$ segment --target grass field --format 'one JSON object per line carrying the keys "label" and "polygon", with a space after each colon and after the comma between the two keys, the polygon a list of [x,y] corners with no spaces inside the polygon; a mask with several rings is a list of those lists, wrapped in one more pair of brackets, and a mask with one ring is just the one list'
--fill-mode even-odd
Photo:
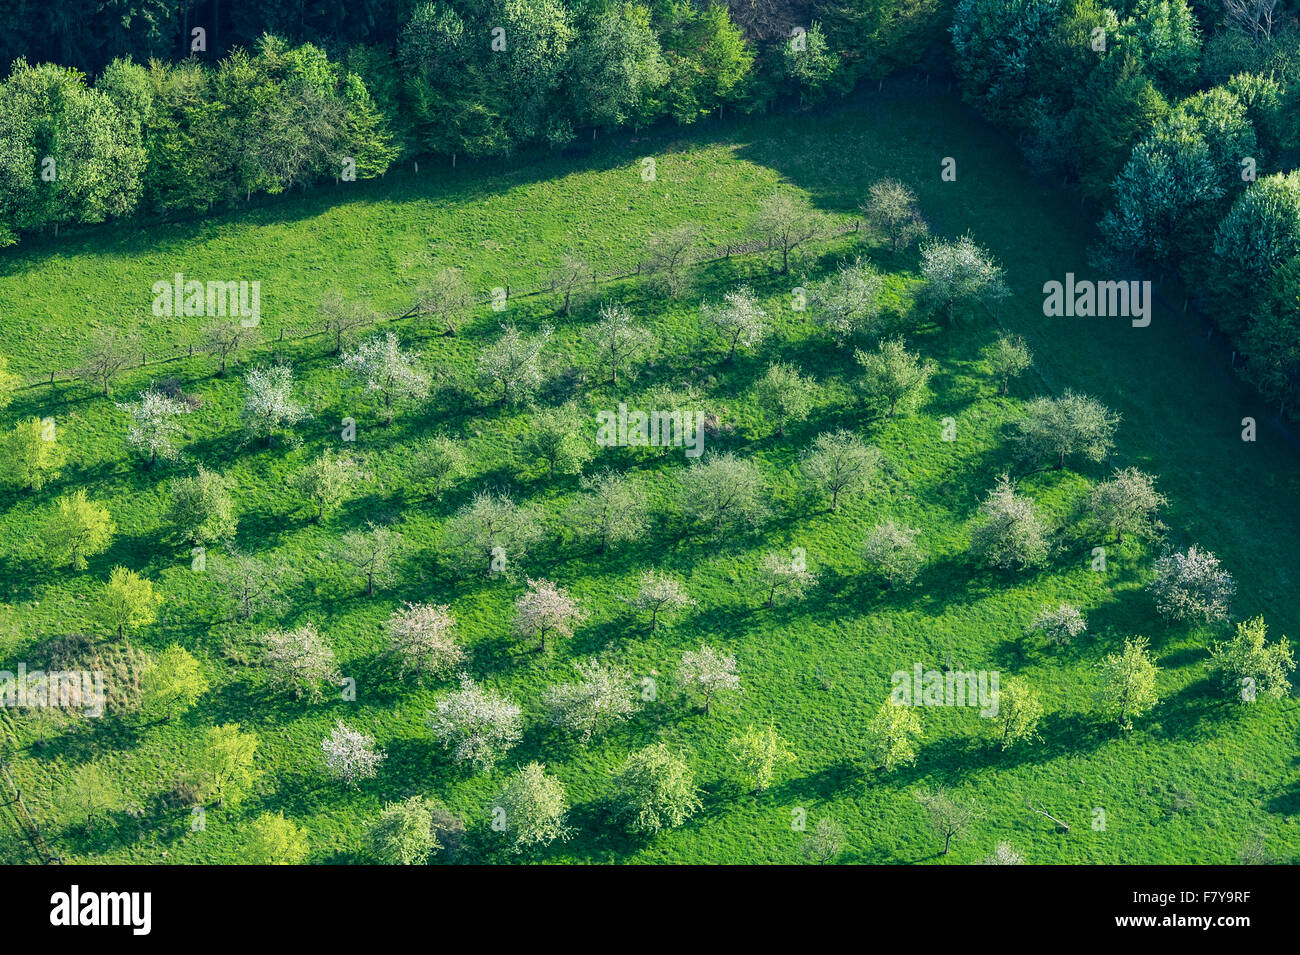
{"label": "grass field", "polygon": [[[559,517],[577,489],[576,478],[548,478],[514,449],[531,415],[471,398],[436,398],[382,428],[375,408],[348,386],[322,338],[284,344],[313,413],[300,449],[244,447],[238,434],[239,375],[216,378],[206,356],[134,371],[114,388],[120,401],[167,375],[204,401],[187,422],[186,458],[233,478],[240,518],[237,544],[301,575],[288,611],[253,628],[316,622],[358,687],[358,701],[313,705],[267,691],[262,673],[239,660],[247,632],[212,613],[210,583],[162,523],[167,479],[188,466],[143,471],[124,446],[125,414],[81,384],[24,390],[6,416],[53,415],[72,455],[61,479],[38,493],[0,497],[0,661],[33,660],[42,640],[87,628],[87,601],[117,563],[140,570],[167,595],[158,623],[131,639],[154,650],[179,642],[202,660],[213,689],[172,723],[96,720],[14,757],[11,770],[41,828],[69,862],[232,862],[251,819],[278,810],[305,828],[315,862],[364,862],[364,830],[386,802],[417,793],[437,795],[469,824],[469,861],[513,861],[489,825],[489,803],[515,765],[540,759],[568,788],[574,837],[527,858],[551,862],[796,862],[801,854],[793,814],[835,818],[848,832],[843,862],[914,863],[940,859],[911,791],[939,783],[977,804],[982,816],[944,862],[977,862],[1007,840],[1032,863],[1228,863],[1257,834],[1284,860],[1300,854],[1296,699],[1241,708],[1223,704],[1206,679],[1207,628],[1163,626],[1143,590],[1156,548],[1132,543],[1110,548],[1106,574],[1088,569],[1093,541],[1078,534],[1073,514],[1089,485],[1116,466],[1136,465],[1159,476],[1171,545],[1212,548],[1239,582],[1234,617],[1266,616],[1276,637],[1295,621],[1300,564],[1294,548],[1297,455],[1204,341],[1204,325],[1175,308],[1159,307],[1148,329],[1117,319],[1044,319],[1041,283],[1087,272],[1085,220],[1067,199],[1037,185],[1013,148],[950,99],[917,91],[869,98],[828,114],[764,117],[749,123],[600,146],[578,164],[557,158],[515,169],[406,172],[195,223],[101,231],[33,245],[0,259],[0,326],[13,371],[34,376],[73,365],[90,327],[140,323],[150,349],[186,341],[185,319],[148,318],[152,283],[171,275],[262,280],[262,321],[269,334],[309,321],[327,288],[365,297],[387,312],[407,306],[418,252],[463,269],[475,288],[534,285],[570,250],[608,272],[632,263],[647,235],[681,221],[698,221],[714,244],[736,239],[761,198],[782,182],[805,192],[821,209],[851,217],[872,181],[891,175],[912,185],[937,235],[970,233],[1004,263],[1013,294],[997,312],[919,325],[911,344],[938,364],[932,398],[916,416],[878,421],[862,410],[853,358],[789,308],[790,291],[860,253],[890,274],[890,294],[901,303],[916,278],[917,257],[856,235],[820,244],[783,277],[760,255],[704,266],[694,296],[668,303],[631,280],[604,287],[655,331],[655,353],[635,382],[618,389],[576,376],[572,396],[593,415],[660,383],[694,382],[734,427],[711,445],[755,457],[774,488],[773,518],[755,534],[714,540],[683,536],[667,518],[642,540],[599,557],[563,530]],[[1026,397],[1069,388],[1094,394],[1123,416],[1115,454],[1103,466],[1024,474],[1021,484],[1055,520],[1057,551],[1046,571],[1018,576],[978,569],[967,555],[967,522],[1000,471],[1015,469],[1004,431]],[[380,624],[405,600],[451,604],[475,677],[513,697],[531,718],[523,743],[489,776],[458,770],[423,724],[443,686],[403,687],[382,667]],[[553,530],[526,568],[570,588],[592,615],[571,641],[543,657],[511,642],[507,623],[520,583],[458,579],[437,555],[441,526],[476,488],[503,483],[549,516]],[[634,673],[668,679],[682,653],[704,641],[737,655],[745,693],[706,717],[666,691],[635,720],[582,748],[544,727],[537,714],[543,688],[569,677],[569,661],[611,648]],[[861,734],[901,668],[956,666],[1024,677],[1047,709],[1038,746],[1001,753],[975,710],[927,707],[919,762],[885,776],[863,766]],[[610,773],[631,750],[661,738],[690,755],[705,807],[683,827],[648,840],[630,838],[605,818]],[[504,316],[482,307],[455,338],[410,319],[389,324],[441,374],[466,380],[503,317],[529,330],[549,322],[558,373],[588,365],[590,309],[563,318],[550,295],[512,300]],[[209,809],[204,831],[190,831],[190,811],[161,801],[209,725],[235,721],[259,734],[259,783],[238,809]],[[889,464],[876,488],[830,514],[797,485],[797,456],[819,433],[842,425],[880,446]],[[50,572],[38,562],[37,518],[62,491],[81,485],[113,512],[118,539],[82,573]],[[338,442],[338,422],[351,415],[373,482],[333,520],[312,525],[283,481],[294,466]],[[1132,634],[1148,635],[1159,666],[1160,705],[1125,737],[1094,715],[1095,664]],[[370,518],[389,518],[416,548],[396,584],[372,597],[328,556],[332,538]],[[744,281],[762,295],[777,329],[761,347],[724,365],[717,343],[702,344],[697,305]],[[931,561],[911,592],[884,591],[864,574],[858,551],[868,527],[888,516],[919,526]],[[752,385],[778,356],[824,385],[811,418],[774,439],[757,415]],[[752,796],[728,772],[727,739],[747,725],[772,722],[799,757],[764,795]],[[376,736],[389,755],[378,776],[352,792],[322,774],[319,744],[339,718]],[[96,760],[121,780],[129,804],[89,833],[67,820],[57,795],[76,765]],[[466,443],[475,473],[436,503],[407,486],[404,469],[419,441],[441,431]],[[651,565],[680,573],[699,607],[652,638],[620,602]],[[822,582],[804,601],[766,610],[749,579],[767,551],[803,547]],[[660,515],[685,462],[679,453],[643,460],[615,447],[592,464],[628,471]],[[1018,637],[1042,603],[1077,602],[1090,618],[1089,635],[1063,652]],[[1001,398],[978,355],[1000,326],[1025,336],[1037,367]],[[29,861],[18,839],[0,841],[0,862]],[[1025,807],[1029,800],[1072,825],[1068,835]],[[1242,417],[1260,418],[1259,441],[1241,441]],[[939,180],[943,157],[956,158],[956,182]],[[944,417],[957,420],[956,442],[939,439]],[[656,158],[656,180],[641,179],[641,157]]]}

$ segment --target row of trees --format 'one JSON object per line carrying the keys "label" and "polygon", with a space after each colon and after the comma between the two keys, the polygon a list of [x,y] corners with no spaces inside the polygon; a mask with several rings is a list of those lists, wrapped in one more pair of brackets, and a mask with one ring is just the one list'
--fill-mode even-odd
{"label": "row of trees", "polygon": [[[1227,698],[1249,704],[1265,694],[1279,700],[1289,695],[1296,661],[1285,636],[1275,643],[1267,642],[1267,626],[1261,616],[1237,624],[1234,637],[1210,647],[1210,676]],[[1134,720],[1151,711],[1159,702],[1157,679],[1159,672],[1145,637],[1126,638],[1120,651],[1107,654],[1096,666],[1095,697],[1101,717],[1122,730],[1132,730]],[[886,700],[868,724],[865,740],[867,760],[882,774],[916,763],[924,734],[919,705]],[[1038,741],[1043,708],[1036,693],[1020,680],[1009,678],[1000,681],[990,741],[1004,750]],[[1033,626],[1048,626],[1053,612],[1044,612]]]}
{"label": "row of trees", "polygon": [[[859,257],[843,262],[837,272],[795,292],[794,309],[808,312],[839,345],[903,334],[930,312],[942,312],[951,323],[958,308],[991,307],[1009,295],[1002,267],[967,235],[957,239],[923,241],[915,309],[886,307],[883,277],[870,262]],[[417,355],[401,350],[394,336],[381,337],[356,350],[357,338],[382,320],[373,307],[332,290],[321,299],[319,327],[333,354],[342,356],[346,345],[353,351],[343,364],[365,380],[365,390],[382,395],[388,423],[394,402],[427,394],[428,375],[418,368]],[[851,231],[843,223],[820,211],[801,195],[778,191],[763,198],[747,229],[746,252],[770,252],[775,268],[785,274],[808,243]],[[550,332],[544,327],[531,336],[506,323],[500,341],[480,359],[479,385],[499,389],[506,404],[528,399],[546,382],[540,360]],[[646,243],[638,269],[658,291],[675,298],[691,291],[696,267],[718,256],[704,245],[699,224],[687,222],[653,235]],[[635,363],[648,357],[651,335],[623,305],[605,303],[587,337],[596,353],[591,370],[617,386],[620,373],[635,372]],[[893,179],[876,182],[860,207],[867,227],[896,253],[929,235],[912,189]],[[452,336],[485,296],[473,291],[456,268],[432,268],[412,285],[413,301],[404,317],[417,316]],[[759,345],[773,321],[749,288],[742,287],[726,294],[720,305],[702,304],[700,328],[723,346],[728,362],[739,348]],[[72,376],[108,397],[115,381],[130,369],[146,363],[145,345],[136,330],[94,329]],[[235,318],[215,318],[199,326],[188,342],[189,353],[210,355],[217,378],[267,342],[262,329]],[[546,281],[561,303],[557,312],[567,318],[597,297],[599,273],[582,257],[565,253]],[[7,404],[22,383],[0,354],[0,400]],[[279,376],[290,373],[277,367],[259,372],[258,387],[271,393],[284,392]],[[400,373],[391,386],[371,387],[376,371],[384,378]]]}

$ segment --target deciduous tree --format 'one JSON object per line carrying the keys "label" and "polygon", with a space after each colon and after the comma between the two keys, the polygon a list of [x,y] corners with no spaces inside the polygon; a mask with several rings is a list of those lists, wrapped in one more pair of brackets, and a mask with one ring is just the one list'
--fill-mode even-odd
{"label": "deciduous tree", "polygon": [[191,413],[191,409],[186,403],[152,387],[141,394],[138,402],[118,403],[118,407],[130,414],[131,422],[128,428],[127,443],[141,454],[147,469],[153,467],[160,458],[166,461],[174,460],[181,455],[176,443],[181,435],[180,415]]}
{"label": "deciduous tree", "polygon": [[941,787],[931,790],[923,790],[915,793],[915,798],[926,812],[930,826],[937,836],[943,839],[943,855],[948,855],[952,840],[964,834],[978,817],[974,807],[952,796]]}
{"label": "deciduous tree", "polygon": [[971,547],[976,557],[986,564],[999,568],[1024,570],[1040,567],[1046,563],[1050,551],[1045,524],[1036,506],[1029,497],[1018,494],[1007,475],[1002,475],[995,486],[981,503],[971,530]]}
{"label": "deciduous tree", "polygon": [[400,802],[389,802],[369,829],[368,835],[372,856],[380,863],[390,865],[422,865],[441,848],[435,833],[433,815],[427,799],[416,794]]}
{"label": "deciduous tree", "polygon": [[592,328],[588,337],[597,350],[597,368],[609,370],[611,384],[618,385],[619,370],[629,371],[632,363],[648,350],[652,340],[649,332],[637,324],[636,320],[626,308],[618,305],[606,305],[601,307],[599,321]]}
{"label": "deciduous tree", "polygon": [[399,678],[404,679],[409,673],[421,682],[426,678],[443,678],[456,670],[465,660],[465,652],[456,641],[456,622],[447,605],[419,604],[407,603],[403,609],[393,612],[385,625],[388,652],[396,665]]}
{"label": "deciduous tree", "polygon": [[1095,463],[1103,460],[1113,448],[1115,431],[1120,418],[1095,399],[1068,390],[1059,398],[1037,397],[1026,405],[1023,417],[1016,424],[1015,439],[1022,455],[1029,461],[1053,460],[1058,470],[1063,468],[1067,457],[1078,456]]}
{"label": "deciduous tree", "polygon": [[768,487],[762,473],[752,461],[726,453],[712,457],[703,463],[692,464],[682,477],[679,494],[679,504],[686,519],[700,529],[718,534],[728,529],[759,524],[768,514]]}
{"label": "deciduous tree", "polygon": [[342,678],[333,652],[328,643],[312,623],[308,622],[289,631],[274,630],[263,633],[259,639],[263,650],[263,664],[268,668],[270,684],[277,690],[291,690],[296,700],[305,697],[314,702],[321,700],[324,695],[321,685],[339,686]]}
{"label": "deciduous tree", "polygon": [[545,378],[542,362],[543,349],[551,334],[549,326],[543,327],[536,336],[525,336],[513,324],[505,324],[500,338],[479,356],[479,374],[484,383],[501,387],[501,404],[511,405],[530,400],[541,386]]}
{"label": "deciduous tree", "polygon": [[1153,537],[1165,529],[1157,513],[1167,502],[1164,496],[1155,490],[1155,477],[1132,467],[1115,470],[1113,478],[1094,486],[1088,500],[1088,510],[1093,521],[1107,532],[1115,534],[1117,542],[1123,543],[1125,533],[1140,537]]}
{"label": "deciduous tree", "polygon": [[243,840],[240,851],[242,863],[255,866],[276,865],[299,865],[309,856],[310,849],[302,829],[279,813],[266,812],[259,815],[253,822]]}
{"label": "deciduous tree", "polygon": [[340,719],[328,738],[322,742],[325,768],[330,775],[354,789],[362,780],[376,777],[380,764],[386,759],[386,753],[377,745],[374,737],[349,727]]}
{"label": "deciduous tree", "polygon": [[895,179],[878,180],[871,186],[866,200],[861,207],[868,226],[885,236],[890,244],[890,251],[894,254],[928,235],[928,226],[920,211],[915,194],[912,189]]}
{"label": "deciduous tree", "polygon": [[402,349],[396,335],[390,331],[363,341],[352,350],[343,352],[340,362],[341,367],[352,375],[366,393],[375,395],[382,399],[385,427],[392,422],[396,404],[424,399],[429,393],[429,377],[419,363],[419,352]]}
{"label": "deciduous tree", "polygon": [[795,366],[783,362],[776,362],[768,366],[763,376],[755,385],[755,400],[760,410],[776,427],[775,433],[778,438],[784,437],[787,424],[796,423],[807,417],[814,404],[818,388],[814,381],[803,376]]}
{"label": "deciduous tree", "polygon": [[152,582],[126,567],[118,566],[112,569],[109,579],[98,596],[93,613],[100,624],[121,639],[126,633],[151,624],[156,619],[157,607],[162,601],[162,595],[154,591]]}
{"label": "deciduous tree", "polygon": [[259,741],[255,734],[242,732],[239,724],[224,724],[208,728],[197,762],[201,799],[214,799],[217,805],[237,806],[251,787],[257,775],[254,760]]}
{"label": "deciduous tree", "polygon": [[313,521],[318,522],[339,509],[360,481],[361,475],[353,458],[347,455],[335,455],[333,449],[326,448],[321,455],[294,471],[290,477],[290,484],[310,507],[314,509]]}
{"label": "deciduous tree", "polygon": [[1155,577],[1148,586],[1155,598],[1157,610],[1168,620],[1179,622],[1198,619],[1208,623],[1227,619],[1230,603],[1236,591],[1235,582],[1229,573],[1221,568],[1219,559],[1211,552],[1192,546],[1184,552],[1178,552],[1159,558],[1155,563]]}
{"label": "deciduous tree", "polygon": [[205,546],[217,541],[233,537],[237,524],[229,483],[222,475],[207,470],[200,465],[194,475],[173,479],[170,483],[170,502],[166,518],[182,539],[196,545]]}
{"label": "deciduous tree", "polygon": [[549,686],[543,697],[543,707],[550,722],[562,730],[575,736],[585,745],[595,736],[607,730],[616,723],[629,719],[638,709],[635,686],[630,673],[623,668],[594,659],[577,661],[574,665],[578,676],[577,682]]}
{"label": "deciduous tree", "polygon": [[1026,628],[1026,635],[1040,634],[1051,644],[1058,647],[1068,646],[1074,639],[1086,631],[1087,623],[1081,611],[1073,605],[1062,603],[1054,608],[1044,606]]}
{"label": "deciduous tree", "polygon": [[657,743],[629,755],[614,777],[613,784],[614,815],[631,833],[653,835],[664,829],[677,828],[702,807],[695,788],[693,776],[686,762],[663,743]]}
{"label": "deciduous tree", "polygon": [[575,626],[579,625],[588,615],[569,594],[566,590],[547,580],[527,579],[528,590],[516,600],[511,632],[520,640],[539,640],[539,652],[546,653],[548,636],[558,639],[571,637]]}
{"label": "deciduous tree", "polygon": [[879,449],[865,444],[860,437],[845,429],[819,435],[802,459],[801,468],[806,481],[820,494],[830,494],[832,511],[837,510],[840,496],[860,493],[866,489],[879,471],[884,459]]}
{"label": "deciduous tree", "polygon": [[838,272],[812,285],[809,290],[814,319],[831,333],[838,344],[844,344],[859,335],[880,336],[887,328],[882,318],[884,311],[881,297],[884,285],[882,278],[869,262],[859,259],[840,267]]}
{"label": "deciduous tree", "polygon": [[644,501],[627,476],[609,471],[584,477],[581,482],[582,491],[567,511],[569,520],[582,536],[597,542],[597,553],[605,554],[609,547],[639,538],[647,526],[647,511]]}
{"label": "deciduous tree", "polygon": [[642,575],[635,595],[627,601],[634,610],[650,613],[650,629],[653,634],[661,622],[668,626],[676,612],[695,605],[695,601],[689,596],[680,582],[674,577],[656,570],[649,570]]}
{"label": "deciduous tree", "polygon": [[889,519],[874,527],[868,534],[862,549],[862,558],[870,572],[885,580],[892,587],[902,587],[913,583],[925,562],[925,555],[916,542],[920,530]]}
{"label": "deciduous tree", "polygon": [[250,369],[245,377],[245,392],[242,416],[247,433],[254,439],[262,439],[269,445],[278,434],[292,434],[292,427],[309,417],[307,410],[293,398],[293,370],[287,365],[281,364]]}
{"label": "deciduous tree", "polygon": [[449,693],[437,701],[434,711],[429,713],[428,725],[440,743],[449,748],[457,761],[470,764],[477,770],[486,772],[522,738],[521,709],[496,691],[481,687],[467,676],[462,674],[460,689]]}
{"label": "deciduous tree", "polygon": [[544,764],[532,762],[518,769],[496,800],[494,811],[500,813],[504,831],[510,840],[512,850],[517,853],[539,846],[546,846],[557,840],[565,840],[573,831],[565,822],[569,806],[564,788],[557,778],[546,774]]}
{"label": "deciduous tree", "polygon": [[867,756],[875,768],[888,772],[901,765],[910,765],[916,762],[916,744],[922,735],[920,720],[914,708],[910,706],[897,704],[890,700],[886,700],[868,724],[866,732]]}
{"label": "deciduous tree", "polygon": [[707,303],[701,304],[701,323],[704,329],[721,338],[728,349],[724,362],[732,361],[738,346],[753,347],[761,342],[767,331],[767,314],[759,304],[755,295],[749,288],[743,286],[725,294],[723,304],[719,306],[712,306]]}
{"label": "deciduous tree", "polygon": [[532,509],[517,505],[508,494],[481,490],[451,518],[444,531],[445,546],[457,557],[457,566],[467,573],[474,569],[480,569],[485,573],[505,572],[523,562],[529,549],[541,537],[541,527]]}
{"label": "deciduous tree", "polygon": [[79,489],[61,497],[42,527],[40,537],[47,556],[52,563],[65,565],[74,570],[84,570],[87,566],[87,558],[103,553],[109,546],[117,529],[106,507],[88,500],[85,489]]}
{"label": "deciduous tree", "polygon": [[698,703],[708,716],[715,698],[742,691],[735,655],[725,654],[707,645],[702,645],[698,651],[687,651],[683,654],[679,668],[678,677],[687,698]]}
{"label": "deciduous tree", "polygon": [[945,310],[949,324],[953,321],[956,305],[990,304],[1009,295],[1004,278],[1004,270],[996,263],[988,252],[976,244],[970,236],[964,236],[954,241],[935,240],[921,245],[921,272],[924,282],[921,292],[922,300]]}
{"label": "deciduous tree", "polygon": [[34,416],[19,420],[0,442],[0,473],[5,483],[27,490],[37,491],[57,477],[68,456],[67,448],[55,440],[54,419],[43,419]]}
{"label": "deciduous tree", "polygon": [[1108,655],[1098,666],[1099,683],[1098,700],[1104,713],[1125,730],[1132,729],[1134,718],[1150,710],[1158,701],[1156,678],[1158,670],[1148,651],[1148,643],[1145,637],[1126,638],[1122,653]]}
{"label": "deciduous tree", "polygon": [[554,478],[557,472],[577,475],[595,454],[593,435],[584,422],[576,405],[569,403],[562,406],[542,409],[532,415],[529,426],[522,439],[521,448],[524,454],[544,462],[550,477]]}
{"label": "deciduous tree", "polygon": [[831,229],[831,223],[826,215],[814,209],[809,201],[801,195],[785,191],[779,191],[762,198],[752,224],[753,232],[768,241],[769,247],[779,251],[781,265],[780,272],[786,275],[789,271],[790,255],[802,245],[826,234]]}
{"label": "deciduous tree", "polygon": [[161,712],[163,720],[170,721],[175,713],[190,709],[209,688],[209,684],[196,658],[180,645],[171,645],[161,652],[143,676],[141,683],[142,703],[143,711],[154,716]]}
{"label": "deciduous tree", "polygon": [[763,793],[772,782],[779,767],[797,759],[786,742],[779,736],[771,725],[762,729],[757,729],[751,724],[745,730],[730,740],[729,747],[742,778],[752,785],[754,794]]}
{"label": "deciduous tree", "polygon": [[1240,702],[1253,702],[1261,693],[1280,699],[1285,698],[1291,689],[1290,674],[1295,668],[1295,659],[1285,635],[1273,645],[1266,642],[1267,626],[1262,616],[1257,616],[1249,620],[1237,623],[1234,638],[1210,647],[1209,669],[1222,690]]}
{"label": "deciduous tree", "polygon": [[907,350],[901,338],[880,341],[874,351],[856,351],[856,359],[863,369],[862,387],[871,400],[883,407],[891,418],[901,411],[904,415],[910,413],[923,402],[928,393],[927,385],[935,370],[934,364]]}
{"label": "deciduous tree", "polygon": [[406,548],[401,534],[384,525],[368,522],[365,529],[354,529],[347,532],[340,541],[336,551],[340,560],[359,572],[366,580],[366,595],[373,598],[376,585],[387,585],[395,579],[395,566]]}
{"label": "deciduous tree", "polygon": [[1000,382],[1000,393],[1006,396],[1011,379],[1018,377],[1030,368],[1033,362],[1032,356],[1022,337],[1003,333],[994,342],[984,348],[982,352],[995,379]]}

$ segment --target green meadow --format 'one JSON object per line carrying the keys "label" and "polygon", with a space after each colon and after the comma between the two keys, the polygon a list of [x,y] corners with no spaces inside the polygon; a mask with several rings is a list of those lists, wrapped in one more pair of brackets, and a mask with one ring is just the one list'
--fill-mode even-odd
{"label": "green meadow", "polygon": [[[172,276],[261,281],[263,344],[223,377],[205,354],[134,369],[116,383],[111,401],[76,381],[26,387],[3,417],[52,416],[70,456],[60,478],[38,492],[0,491],[0,669],[39,668],[50,639],[91,630],[90,604],[115,565],[138,570],[165,595],[156,622],[128,638],[151,653],[177,643],[198,657],[212,686],[193,708],[165,723],[134,717],[87,719],[40,742],[19,728],[9,770],[50,846],[68,862],[233,863],[254,817],[279,811],[304,829],[314,863],[366,862],[366,831],[385,804],[417,793],[438,798],[467,823],[462,862],[797,863],[807,829],[830,817],[846,830],[842,862],[977,863],[1005,840],[1031,863],[1231,863],[1257,837],[1283,860],[1300,855],[1299,707],[1294,697],[1242,707],[1226,702],[1206,677],[1207,647],[1227,629],[1163,624],[1144,588],[1163,546],[1210,548],[1237,580],[1234,621],[1262,614],[1278,637],[1297,619],[1296,453],[1169,287],[1145,329],[1118,318],[1044,318],[1042,283],[1088,273],[1089,219],[1072,199],[1036,181],[1012,146],[950,97],[902,87],[817,114],[785,114],[598,143],[590,155],[513,165],[401,168],[378,180],[317,190],[197,221],[98,229],[33,242],[0,255],[0,343],[13,371],[33,379],[74,366],[92,328],[137,328],[151,357],[183,353],[198,331],[194,319],[152,317],[152,284]],[[1012,295],[994,311],[959,309],[954,324],[926,314],[908,342],[937,365],[929,400],[911,417],[879,418],[864,405],[855,358],[791,305],[793,292],[860,255],[885,273],[889,307],[906,310],[919,280],[915,248],[896,254],[865,230],[805,247],[787,276],[762,252],[700,265],[690,294],[666,300],[636,278],[601,283],[600,300],[621,302],[654,334],[636,378],[613,387],[592,371],[594,303],[563,316],[553,293],[513,296],[503,312],[477,307],[454,337],[420,317],[384,321],[435,375],[434,396],[383,425],[379,409],[344,377],[327,336],[301,337],[330,289],[400,315],[430,267],[458,266],[474,289],[536,287],[569,251],[606,273],[632,272],[652,233],[693,221],[714,246],[740,241],[762,197],[786,187],[850,224],[872,183],[888,176],[910,185],[936,236],[970,235],[1004,265]],[[705,453],[731,451],[757,461],[772,490],[772,516],[752,533],[715,538],[689,532],[671,505],[686,456],[601,447],[587,469],[626,472],[655,515],[647,535],[599,555],[562,518],[580,488],[577,476],[551,476],[519,450],[536,408],[504,408],[473,384],[478,356],[507,320],[528,331],[553,326],[541,406],[572,400],[592,418],[659,385],[695,385],[721,419]],[[489,775],[459,768],[426,728],[425,714],[454,683],[403,685],[382,661],[382,623],[407,601],[450,605],[473,678],[512,697],[526,712],[525,738]],[[521,570],[566,586],[591,614],[571,639],[542,654],[511,639],[508,622],[524,580],[459,576],[438,547],[446,520],[480,488],[504,488],[543,513],[548,532]],[[917,763],[881,774],[862,759],[864,728],[891,690],[891,674],[919,663],[1018,676],[1039,692],[1045,711],[1038,744],[1001,751],[976,709],[925,706]],[[238,513],[237,547],[285,569],[290,598],[280,611],[237,624],[216,610],[212,583],[164,521],[168,481],[199,464],[231,479]],[[1114,453],[1102,464],[1026,473],[1008,447],[1008,429],[1027,399],[1068,389],[1090,393],[1122,416]],[[610,777],[629,752],[660,740],[688,757],[704,806],[682,828],[633,838],[609,820]],[[637,716],[583,747],[540,718],[544,688],[571,678],[573,660],[607,653],[659,691]],[[1054,552],[1047,568],[1027,574],[987,570],[969,556],[968,526],[979,502],[1005,470],[1052,520]],[[313,703],[271,690],[250,646],[254,633],[311,622],[327,637],[357,697]],[[537,759],[568,791],[572,838],[520,858],[491,827],[490,804],[514,768]],[[225,722],[257,733],[259,778],[238,806],[206,807],[203,826],[170,795],[209,727]],[[1080,529],[1079,510],[1090,486],[1124,465],[1154,473],[1167,499],[1165,543],[1096,541]],[[291,363],[310,413],[299,448],[245,442],[239,427],[242,370],[277,354]],[[820,432],[849,428],[882,450],[886,464],[872,488],[831,512],[799,482],[799,457]],[[128,416],[115,405],[167,377],[195,398],[180,462],[145,470],[124,443]],[[77,487],[109,508],[118,531],[111,547],[79,572],[45,566],[37,528],[56,498]],[[1161,702],[1125,734],[1098,716],[1096,664],[1134,634],[1150,638]],[[285,482],[294,468],[340,442],[345,417],[370,479],[337,515],[315,524]],[[411,546],[394,583],[367,598],[362,580],[330,556],[335,539],[369,520],[391,522]],[[699,306],[744,283],[756,290],[774,323],[766,341],[731,360],[700,328]],[[860,552],[867,530],[887,517],[919,527],[928,562],[913,588],[890,591],[866,574]],[[707,643],[736,655],[743,691],[705,714],[682,700],[673,683],[682,653]],[[820,384],[813,413],[777,439],[755,405],[754,383],[779,358]],[[746,727],[771,723],[798,756],[760,796],[734,778],[727,742]],[[350,790],[323,772],[321,743],[338,719],[375,736],[388,755],[377,776]],[[654,635],[623,601],[652,566],[678,574],[698,606]],[[820,582],[801,600],[768,608],[752,579],[767,552],[803,548]],[[440,433],[468,449],[471,474],[434,501],[407,477],[416,450]],[[122,804],[89,831],[72,817],[61,794],[78,765],[96,762],[121,784]],[[912,793],[939,784],[978,807],[980,817],[945,858]],[[1036,365],[1002,397],[979,353],[1003,329],[1024,336]],[[1065,600],[1086,612],[1089,633],[1064,650],[1021,634],[1038,609]],[[35,861],[16,831],[0,842],[0,862]],[[1107,545],[1106,571],[1092,570],[1093,547]],[[1259,421],[1257,441],[1241,440],[1246,416]],[[939,178],[945,156],[956,160],[956,181]],[[1027,803],[1069,823],[1065,833]]]}

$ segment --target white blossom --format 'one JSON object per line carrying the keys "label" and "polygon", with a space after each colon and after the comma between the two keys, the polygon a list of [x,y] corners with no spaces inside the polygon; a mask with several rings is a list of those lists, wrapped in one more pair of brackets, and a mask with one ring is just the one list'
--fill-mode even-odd
{"label": "white blossom", "polygon": [[385,625],[390,653],[396,659],[401,676],[410,671],[421,677],[428,675],[439,677],[445,675],[464,662],[465,652],[455,641],[455,620],[446,605],[417,604],[407,603],[404,610],[395,611]]}
{"label": "white blossom", "polygon": [[724,655],[714,648],[704,645],[697,651],[687,651],[683,654],[679,671],[679,678],[687,693],[699,698],[707,715],[714,697],[721,693],[739,691],[741,687],[734,655]]}
{"label": "white blossom", "polygon": [[380,765],[386,758],[386,754],[378,748],[374,737],[351,729],[340,720],[328,738],[322,742],[326,766],[330,774],[351,786],[355,786],[360,780],[376,776]]}
{"label": "white blossom", "polygon": [[540,639],[540,651],[545,652],[547,636],[571,637],[575,626],[585,619],[586,614],[566,591],[550,581],[527,579],[529,590],[516,600],[512,629],[519,639]]}
{"label": "white blossom", "polygon": [[479,686],[467,675],[462,674],[460,689],[450,693],[435,703],[435,711],[428,714],[428,724],[437,739],[451,750],[456,761],[467,762],[482,771],[489,771],[496,761],[521,740],[522,733],[521,709],[499,693]]}
{"label": "white blossom", "polygon": [[142,393],[138,402],[120,403],[116,406],[132,415],[132,422],[128,429],[127,440],[129,445],[138,449],[147,459],[149,466],[159,459],[172,460],[180,456],[175,443],[180,433],[179,415],[190,413],[190,408],[182,401],[171,397],[153,388]]}
{"label": "white blossom", "polygon": [[309,416],[304,407],[292,399],[293,375],[289,366],[276,365],[268,368],[255,368],[250,370],[245,377],[246,388],[243,413],[246,428],[251,436],[265,438],[269,441],[277,432],[290,428]]}

